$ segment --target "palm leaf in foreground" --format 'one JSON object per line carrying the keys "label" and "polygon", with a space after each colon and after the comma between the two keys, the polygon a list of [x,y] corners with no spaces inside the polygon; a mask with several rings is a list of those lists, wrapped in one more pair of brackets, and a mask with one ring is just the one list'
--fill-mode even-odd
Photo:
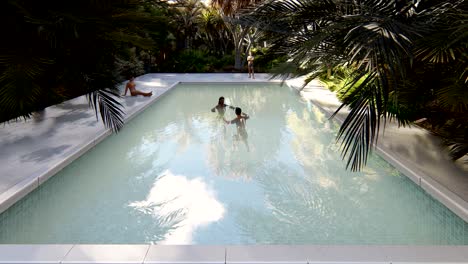
{"label": "palm leaf in foreground", "polygon": [[[466,1],[457,0],[449,1],[383,1],[379,0],[357,1],[340,0],[330,1],[308,0],[272,0],[246,11],[240,21],[248,26],[255,26],[263,30],[270,40],[270,52],[288,58],[287,63],[277,68],[276,76],[282,73],[284,78],[306,74],[306,81],[336,67],[344,67],[350,71],[349,79],[339,92],[344,103],[334,115],[344,107],[349,105],[350,111],[337,136],[342,145],[343,157],[348,159],[347,166],[354,170],[360,169],[365,163],[369,153],[377,142],[380,126],[385,124],[388,120],[396,120],[400,126],[404,126],[426,114],[425,108],[432,105],[437,105],[455,112],[454,114],[466,113],[467,98],[466,91],[467,70],[466,33]],[[451,136],[457,144],[451,144],[453,157],[460,157],[465,149],[462,137],[456,133]],[[463,127],[463,118],[454,118],[458,131]],[[441,78],[433,79],[428,72],[435,71]]]}
{"label": "palm leaf in foreground", "polygon": [[123,107],[121,103],[115,99],[119,97],[118,91],[107,89],[100,89],[87,94],[88,101],[90,105],[95,110],[96,118],[98,118],[98,112],[99,112],[105,126],[109,128],[114,132],[118,132],[122,128],[124,124],[124,114]]}

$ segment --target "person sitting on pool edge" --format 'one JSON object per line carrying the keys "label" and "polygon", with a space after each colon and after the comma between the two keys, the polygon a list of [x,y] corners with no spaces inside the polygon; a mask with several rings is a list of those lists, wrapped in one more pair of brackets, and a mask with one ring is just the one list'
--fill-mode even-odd
{"label": "person sitting on pool edge", "polygon": [[124,94],[122,95],[125,96],[126,96],[127,92],[127,90],[130,90],[131,97],[132,96],[142,95],[146,97],[151,96],[152,96],[152,92],[147,92],[147,93],[140,91],[136,89],[136,85],[134,81],[135,78],[132,76],[129,81],[126,85]]}
{"label": "person sitting on pool edge", "polygon": [[[224,102],[224,98],[222,95],[220,98],[219,96],[218,104],[210,110],[213,112],[215,112],[216,109],[218,112],[219,116],[224,116],[225,112],[225,108],[229,105],[226,105]],[[234,107],[230,106],[228,106],[232,109],[234,109]]]}
{"label": "person sitting on pool edge", "polygon": [[246,129],[246,120],[250,118],[247,114],[243,113],[242,112],[241,108],[237,107],[235,109],[236,116],[237,117],[230,121],[227,121],[225,118],[224,121],[228,124],[236,124],[237,128],[237,135],[235,135],[235,139],[238,141],[242,140],[245,144],[248,152],[250,149],[247,141],[248,135]]}

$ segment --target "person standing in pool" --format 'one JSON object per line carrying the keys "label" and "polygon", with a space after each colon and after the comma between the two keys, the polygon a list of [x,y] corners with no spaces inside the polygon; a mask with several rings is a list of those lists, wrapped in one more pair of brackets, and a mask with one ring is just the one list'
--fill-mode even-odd
{"label": "person standing in pool", "polygon": [[246,129],[246,120],[250,118],[247,114],[243,113],[242,112],[241,108],[237,107],[235,109],[236,116],[237,117],[230,121],[227,121],[225,118],[224,120],[226,124],[236,124],[237,128],[237,134],[234,136],[235,140],[239,141],[243,141],[246,146],[248,152],[249,151],[250,151],[249,145],[247,140],[248,136]]}
{"label": "person standing in pool", "polygon": [[247,58],[248,65],[247,65],[249,76],[248,74],[249,78],[255,79],[254,74],[254,64],[253,66],[254,57],[253,57],[251,52],[249,50],[249,56]]}
{"label": "person standing in pool", "polygon": [[220,117],[224,117],[226,107],[228,107],[232,109],[234,109],[234,107],[226,105],[224,102],[225,98],[221,96],[218,101],[218,104],[210,110],[213,112],[218,111],[218,116]]}
{"label": "person standing in pool", "polygon": [[152,92],[147,92],[147,93],[140,91],[136,89],[136,85],[134,81],[135,78],[133,77],[131,77],[129,81],[126,85],[124,94],[122,95],[125,96],[126,96],[127,92],[127,90],[130,90],[131,97],[132,96],[142,95],[146,97],[151,96],[152,96]]}

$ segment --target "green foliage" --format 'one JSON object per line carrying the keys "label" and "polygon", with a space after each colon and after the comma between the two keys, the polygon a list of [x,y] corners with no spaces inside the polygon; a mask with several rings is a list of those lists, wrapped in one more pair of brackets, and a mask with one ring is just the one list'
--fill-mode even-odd
{"label": "green foliage", "polygon": [[218,10],[212,7],[205,7],[201,15],[198,20],[198,27],[197,36],[201,44],[206,46],[206,51],[211,54],[219,56],[223,56],[229,53],[229,49],[232,44],[232,38],[225,22],[223,18]]}
{"label": "green foliage", "polygon": [[[458,116],[468,116],[466,86],[468,78],[468,61],[467,56],[468,36],[466,32],[468,3],[464,1],[414,1],[410,0],[400,1],[294,0],[273,0],[260,5],[246,13],[242,19],[244,24],[255,26],[263,30],[272,45],[270,52],[288,58],[285,63],[276,67],[275,72],[284,77],[307,75],[309,80],[322,75],[329,69],[336,71],[336,79],[327,78],[326,82],[336,89],[344,104],[338,110],[345,106],[350,106],[351,110],[340,129],[338,139],[342,141],[343,154],[352,170],[358,170],[365,164],[369,152],[377,141],[380,124],[394,118],[403,126],[417,118],[426,117],[442,127],[450,127],[450,133],[442,133],[446,139],[463,145],[467,141],[459,140],[465,132],[463,126],[468,120]],[[453,158],[458,158],[467,147],[452,148],[457,154]],[[441,111],[446,118],[438,118]]]}
{"label": "green foliage", "polygon": [[[0,42],[0,122],[21,117],[28,118],[31,112],[83,94],[89,94],[90,103],[100,115],[105,124],[115,130],[121,129],[123,112],[118,110],[120,106],[111,96],[118,96],[116,85],[120,79],[121,71],[141,72],[141,66],[135,56],[128,56],[129,48],[150,49],[157,43],[149,35],[164,39],[165,30],[160,30],[161,34],[147,34],[146,28],[150,28],[157,32],[157,27],[166,23],[157,17],[153,17],[142,7],[146,5],[157,5],[161,10],[162,4],[155,1],[135,0],[105,1],[78,0],[62,1],[47,0],[43,1],[27,0],[21,1],[8,0],[0,2],[0,27],[9,40]],[[130,70],[128,62],[136,64]]]}
{"label": "green foliage", "polygon": [[121,56],[116,56],[115,60],[116,70],[121,76],[120,80],[128,79],[133,76],[137,76],[141,75],[145,73],[144,67],[144,63],[139,57],[136,51],[136,47],[132,48],[128,48],[126,53],[122,52]]}
{"label": "green foliage", "polygon": [[186,73],[198,73],[215,72],[219,72],[225,70],[228,66],[233,65],[233,61],[234,59],[232,55],[227,55],[219,58],[215,56],[209,54],[208,52],[200,50],[184,50],[176,55],[172,63],[174,67],[172,71]]}
{"label": "green foliage", "polygon": [[269,72],[280,64],[285,62],[287,58],[286,56],[279,56],[276,54],[268,52],[268,48],[252,48],[252,53],[255,58],[254,64],[255,66],[255,71],[260,73],[261,72]]}
{"label": "green foliage", "polygon": [[337,66],[332,69],[329,69],[331,74],[332,75],[328,76],[328,69],[325,67],[321,69],[318,76],[319,80],[326,84],[328,88],[332,91],[337,91],[339,99],[342,100],[345,95],[343,88],[347,85],[345,84],[353,79],[353,71],[346,67],[341,66]]}
{"label": "green foliage", "polygon": [[195,50],[186,50],[179,53],[175,61],[175,71],[185,73],[189,72],[194,73],[204,72],[208,68],[206,55],[203,51]]}
{"label": "green foliage", "polygon": [[212,70],[216,72],[220,72],[224,71],[229,68],[229,66],[235,65],[234,64],[234,55],[230,54],[229,54],[221,57],[221,58],[213,56],[210,57],[210,63],[209,61]]}

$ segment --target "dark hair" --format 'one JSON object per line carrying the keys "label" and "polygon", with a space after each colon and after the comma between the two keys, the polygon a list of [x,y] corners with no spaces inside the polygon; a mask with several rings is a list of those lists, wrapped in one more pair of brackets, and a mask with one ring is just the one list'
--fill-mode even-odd
{"label": "dark hair", "polygon": [[220,104],[220,101],[225,99],[224,98],[222,95],[220,98],[219,96],[218,104]]}
{"label": "dark hair", "polygon": [[236,107],[235,111],[236,115],[241,115],[242,111],[241,108],[237,107]]}

